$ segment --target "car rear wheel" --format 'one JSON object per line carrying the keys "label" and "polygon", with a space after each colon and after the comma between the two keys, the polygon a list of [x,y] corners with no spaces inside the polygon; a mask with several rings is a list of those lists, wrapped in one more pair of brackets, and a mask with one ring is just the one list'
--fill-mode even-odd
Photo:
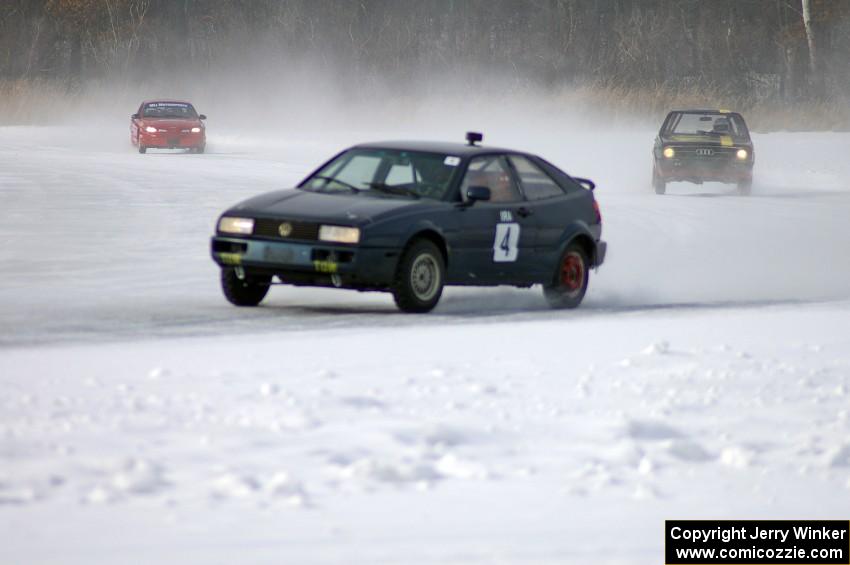
{"label": "car rear wheel", "polygon": [[587,290],[589,278],[589,262],[587,254],[581,245],[577,243],[571,243],[560,258],[553,282],[543,288],[544,296],[551,307],[560,309],[575,308],[579,306]]}
{"label": "car rear wheel", "polygon": [[738,193],[741,195],[746,196],[750,195],[752,186],[752,178],[742,180],[737,183]]}
{"label": "car rear wheel", "polygon": [[662,177],[658,174],[656,169],[653,166],[653,170],[652,183],[656,194],[662,195],[666,193],[666,183]]}
{"label": "car rear wheel", "polygon": [[245,306],[250,307],[257,306],[264,298],[268,292],[271,281],[271,276],[251,276],[243,272],[241,279],[235,267],[227,267],[221,269],[221,283],[223,294],[229,302],[237,306]]}
{"label": "car rear wheel", "polygon": [[425,239],[416,239],[404,251],[399,262],[392,290],[395,303],[401,311],[412,313],[423,313],[432,310],[439,301],[443,289],[445,268],[442,254],[434,243]]}

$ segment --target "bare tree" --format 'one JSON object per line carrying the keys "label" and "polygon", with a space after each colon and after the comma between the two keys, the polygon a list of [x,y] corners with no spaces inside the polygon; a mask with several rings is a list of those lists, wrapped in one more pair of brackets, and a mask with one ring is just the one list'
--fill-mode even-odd
{"label": "bare tree", "polygon": [[809,60],[809,69],[810,83],[816,96],[822,96],[823,82],[821,77],[819,55],[817,45],[816,33],[812,15],[812,0],[801,0],[802,4],[802,17],[807,41]]}

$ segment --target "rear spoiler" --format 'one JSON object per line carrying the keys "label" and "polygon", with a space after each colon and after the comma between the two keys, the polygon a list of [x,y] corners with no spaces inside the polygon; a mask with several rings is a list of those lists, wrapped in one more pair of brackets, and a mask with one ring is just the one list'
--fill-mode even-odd
{"label": "rear spoiler", "polygon": [[573,177],[573,180],[578,183],[585,188],[592,191],[595,189],[596,185],[592,180],[584,178],[578,177]]}

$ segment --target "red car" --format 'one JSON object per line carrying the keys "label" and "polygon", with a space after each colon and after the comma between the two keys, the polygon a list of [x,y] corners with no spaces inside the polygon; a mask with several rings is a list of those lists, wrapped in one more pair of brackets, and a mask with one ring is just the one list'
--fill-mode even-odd
{"label": "red car", "polygon": [[154,100],[142,102],[137,112],[131,116],[130,135],[131,143],[138,147],[139,153],[145,153],[148,148],[159,148],[166,149],[185,148],[194,153],[204,153],[206,141],[204,120],[207,116],[197,113],[191,103],[177,100]]}

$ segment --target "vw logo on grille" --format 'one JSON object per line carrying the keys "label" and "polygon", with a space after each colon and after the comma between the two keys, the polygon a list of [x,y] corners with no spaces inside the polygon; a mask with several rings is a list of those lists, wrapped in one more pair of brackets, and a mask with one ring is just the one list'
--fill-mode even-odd
{"label": "vw logo on grille", "polygon": [[696,150],[696,154],[700,156],[709,156],[713,155],[713,150],[708,148],[704,148],[702,149],[698,149]]}
{"label": "vw logo on grille", "polygon": [[292,224],[288,222],[284,222],[279,225],[278,230],[280,236],[286,238],[291,234],[293,229]]}

